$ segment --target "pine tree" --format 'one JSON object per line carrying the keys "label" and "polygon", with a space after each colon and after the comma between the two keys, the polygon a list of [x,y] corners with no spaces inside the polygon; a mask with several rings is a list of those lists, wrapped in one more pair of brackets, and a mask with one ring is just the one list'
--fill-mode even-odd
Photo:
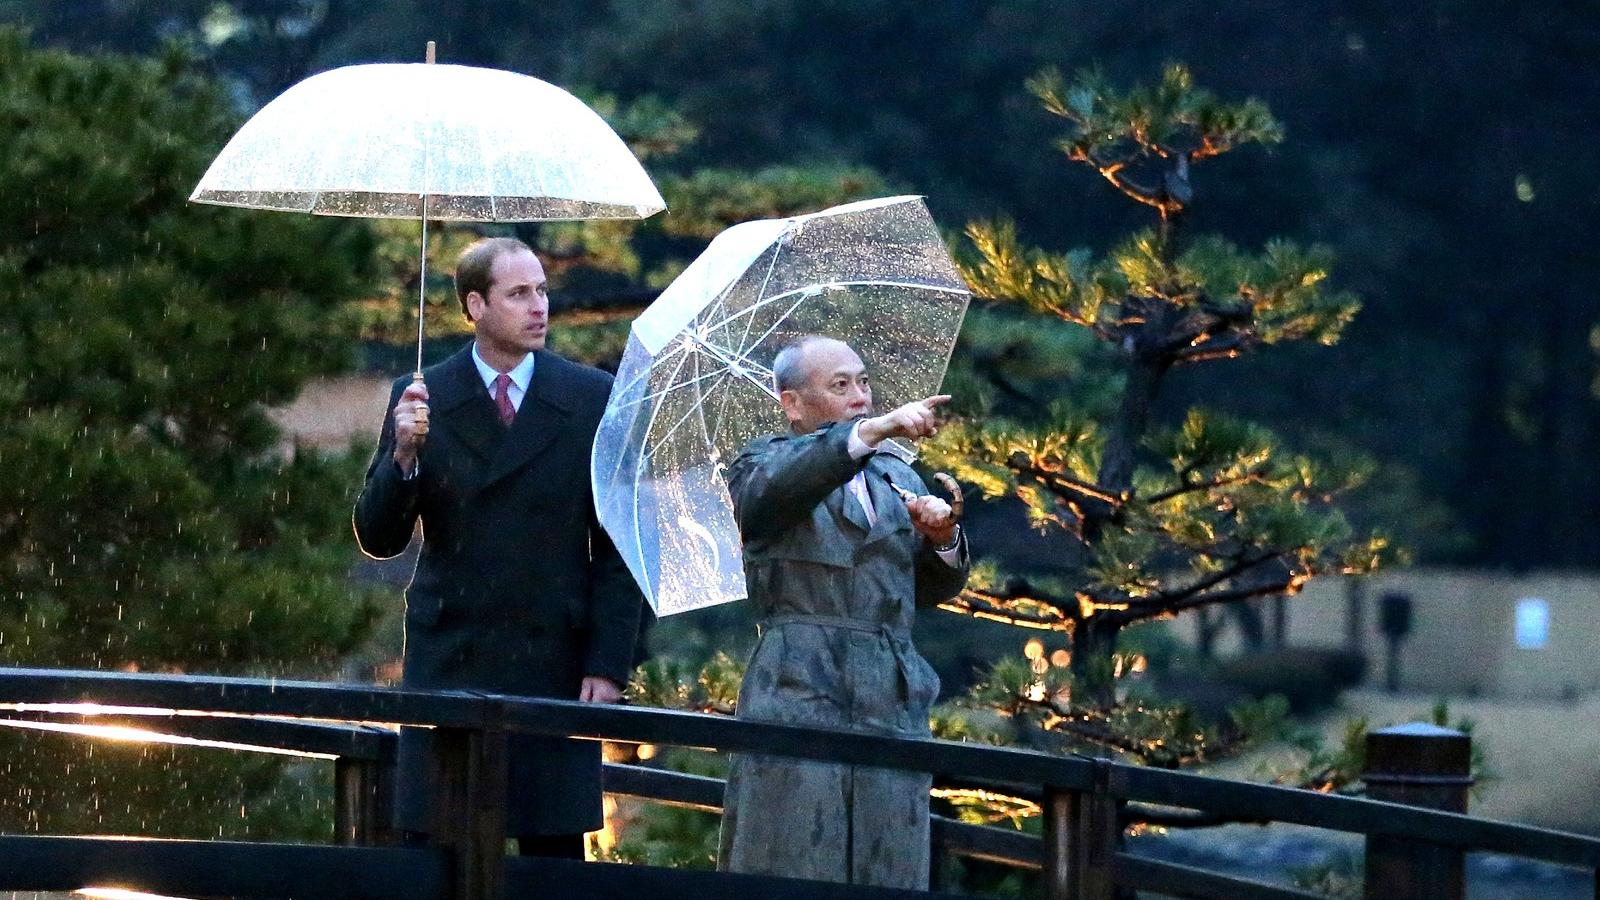
{"label": "pine tree", "polygon": [[[984,380],[962,418],[943,431],[925,457],[932,466],[947,468],[986,497],[1019,499],[1068,572],[1042,576],[984,568],[950,609],[1071,636],[1068,671],[1042,660],[999,663],[974,697],[1066,743],[1114,748],[1150,762],[1175,765],[1205,756],[1207,746],[1250,731],[1252,713],[1241,713],[1220,732],[1208,732],[1180,708],[1118,702],[1117,677],[1138,664],[1136,654],[1118,653],[1118,634],[1129,625],[1228,603],[1295,593],[1317,574],[1372,571],[1389,552],[1383,535],[1356,535],[1336,506],[1337,496],[1361,483],[1369,467],[1361,460],[1318,460],[1288,451],[1266,428],[1195,408],[1171,425],[1157,420],[1158,398],[1171,373],[1183,367],[1239,357],[1267,346],[1299,341],[1333,344],[1359,309],[1355,297],[1328,287],[1329,252],[1279,239],[1251,252],[1217,236],[1188,233],[1200,164],[1255,144],[1278,143],[1283,131],[1262,102],[1226,102],[1195,86],[1185,67],[1173,65],[1155,86],[1120,90],[1094,71],[1067,81],[1052,70],[1031,79],[1029,88],[1068,128],[1059,146],[1070,162],[1088,168],[1155,220],[1099,257],[1086,250],[1061,253],[1026,247],[1008,222],[972,224],[966,274],[976,294],[991,303],[971,321],[967,383]],[[1073,366],[1088,380],[1063,397],[1037,389],[1040,374],[1060,376]],[[1088,350],[1062,328],[1090,337],[1101,347]],[[1017,360],[1042,359],[1044,374]]]}
{"label": "pine tree", "polygon": [[[199,77],[176,52],[161,59],[91,58],[31,49],[19,32],[0,31],[0,191],[0,418],[0,586],[0,664],[138,670],[310,675],[327,673],[366,633],[377,609],[349,580],[348,510],[360,463],[287,447],[266,411],[293,399],[307,378],[339,372],[352,362],[356,320],[349,305],[372,272],[368,231],[359,223],[189,205],[187,193],[238,122],[223,91]],[[239,798],[260,795],[279,780],[281,761],[203,756],[159,804],[179,796],[198,811],[190,815],[139,802],[168,752],[90,749],[45,738],[28,754],[7,734],[5,790],[0,790],[0,823],[25,828],[139,828],[154,818],[164,833],[215,834],[222,814],[239,823]]]}

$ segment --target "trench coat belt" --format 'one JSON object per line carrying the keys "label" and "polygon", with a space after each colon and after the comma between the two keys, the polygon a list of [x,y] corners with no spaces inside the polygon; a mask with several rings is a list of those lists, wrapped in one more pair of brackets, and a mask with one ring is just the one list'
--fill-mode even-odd
{"label": "trench coat belt", "polygon": [[796,624],[811,625],[852,631],[880,636],[888,645],[894,657],[906,691],[911,691],[912,679],[909,655],[912,651],[909,629],[845,617],[814,614],[783,614],[766,618],[761,624],[762,630]]}

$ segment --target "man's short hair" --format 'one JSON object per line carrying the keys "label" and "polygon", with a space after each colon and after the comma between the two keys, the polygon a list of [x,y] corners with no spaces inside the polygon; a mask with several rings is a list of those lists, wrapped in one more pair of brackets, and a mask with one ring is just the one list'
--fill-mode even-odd
{"label": "man's short hair", "polygon": [[797,389],[804,385],[809,375],[805,363],[807,349],[813,344],[837,340],[820,335],[810,334],[795,338],[784,345],[775,356],[772,367],[775,388],[778,392]]}
{"label": "man's short hair", "polygon": [[467,306],[467,296],[474,291],[487,298],[492,282],[492,267],[496,259],[508,252],[524,251],[532,253],[531,248],[523,241],[510,237],[495,237],[479,239],[464,250],[458,260],[454,277],[456,292],[463,316],[471,323],[472,317]]}

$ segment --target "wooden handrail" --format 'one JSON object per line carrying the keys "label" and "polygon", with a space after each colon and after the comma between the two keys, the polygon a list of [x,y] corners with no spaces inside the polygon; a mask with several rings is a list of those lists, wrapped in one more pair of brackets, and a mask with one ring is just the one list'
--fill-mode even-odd
{"label": "wooden handrail", "polygon": [[[1032,796],[1091,799],[1109,809],[1131,800],[1257,820],[1286,822],[1360,834],[1391,836],[1474,851],[1490,851],[1594,871],[1600,868],[1600,838],[1398,804],[1008,748],[740,720],[724,716],[457,691],[417,691],[357,685],[263,679],[0,668],[0,718],[127,725],[238,744],[322,753],[349,763],[385,764],[392,759],[394,731],[367,725],[340,726],[307,719],[436,727],[461,735],[521,733],[705,748],[923,771],[972,783],[1025,784]],[[720,807],[720,781],[641,768],[608,767],[614,791],[708,810]],[[939,819],[934,839],[950,851],[1027,866],[1046,855],[1037,838]],[[1171,866],[1121,852],[1101,853],[1096,876],[1128,885],[1179,882],[1188,877]],[[1258,896],[1298,896],[1297,892],[1216,875],[1186,880],[1194,896],[1212,896],[1202,884],[1235,885]],[[1116,816],[1074,811],[1074,828],[1115,829]]]}

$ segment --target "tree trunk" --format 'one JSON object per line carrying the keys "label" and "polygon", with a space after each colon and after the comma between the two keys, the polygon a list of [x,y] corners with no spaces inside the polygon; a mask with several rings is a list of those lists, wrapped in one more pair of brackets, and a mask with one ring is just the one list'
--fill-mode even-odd
{"label": "tree trunk", "polygon": [[1102,614],[1090,617],[1079,622],[1073,634],[1071,669],[1081,693],[1077,700],[1083,705],[1098,708],[1108,708],[1116,703],[1116,687],[1111,658],[1116,649],[1118,635],[1124,623],[1118,618]]}
{"label": "tree trunk", "polygon": [[1119,408],[1106,443],[1098,480],[1100,486],[1121,495],[1131,489],[1137,450],[1148,428],[1151,409],[1159,392],[1166,366],[1159,361],[1145,358],[1134,347]]}
{"label": "tree trunk", "polygon": [[[1131,494],[1137,451],[1148,431],[1151,412],[1170,364],[1162,349],[1174,322],[1174,310],[1162,300],[1130,296],[1124,302],[1124,312],[1139,312],[1144,321],[1126,335],[1121,349],[1127,360],[1127,372],[1117,413],[1108,435],[1097,480],[1100,486],[1118,495]],[[1073,636],[1072,671],[1084,695],[1079,700],[1096,707],[1111,707],[1116,701],[1112,659],[1124,620],[1103,613],[1080,621]],[[1158,227],[1161,259],[1170,266],[1178,255],[1178,233],[1182,215],[1175,211],[1162,214]],[[1187,163],[1183,159],[1166,182],[1169,187],[1177,185],[1187,192]],[[1102,523],[1089,522],[1085,530],[1085,538],[1092,544]]]}
{"label": "tree trunk", "polygon": [[1219,622],[1217,617],[1209,607],[1202,606],[1195,610],[1197,625],[1197,652],[1200,659],[1209,660],[1214,657],[1216,636],[1219,628]]}

